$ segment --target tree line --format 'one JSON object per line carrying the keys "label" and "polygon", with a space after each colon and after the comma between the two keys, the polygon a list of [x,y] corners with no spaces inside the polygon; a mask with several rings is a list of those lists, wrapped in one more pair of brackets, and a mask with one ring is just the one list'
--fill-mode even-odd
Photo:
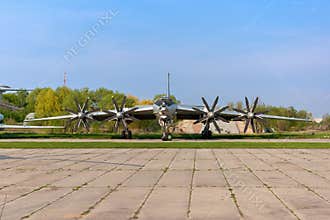
{"label": "tree line", "polygon": [[[12,111],[1,108],[1,113],[5,115],[6,123],[12,123],[22,122],[28,113],[34,112],[36,117],[46,117],[67,114],[66,109],[77,110],[75,102],[83,103],[90,97],[90,109],[96,109],[103,110],[114,109],[112,98],[115,98],[120,104],[126,94],[105,88],[93,90],[87,88],[79,89],[73,89],[66,87],[59,87],[55,89],[49,88],[37,88],[31,92],[19,91],[21,92],[2,94],[3,101],[10,103],[21,108],[21,111]],[[314,123],[307,123],[288,121],[268,120],[266,126],[277,131],[299,131],[309,129],[330,129],[330,115],[325,115],[322,124],[318,125]],[[260,104],[256,110],[262,112],[267,112],[267,114],[291,117],[306,118],[312,118],[312,114],[305,110],[298,110],[293,107],[282,107]],[[131,124],[129,128],[145,132],[150,132],[159,131],[159,127],[156,120],[150,121],[137,121]],[[144,99],[140,100],[137,96],[127,95],[126,107],[131,107],[137,105],[144,105],[151,104],[163,94],[158,94],[152,99]],[[96,122],[91,124],[93,132],[112,132],[113,127],[113,123],[100,123]],[[63,125],[63,122],[55,121],[50,122],[40,122],[39,125]],[[235,103],[229,103],[229,106],[241,109],[244,109],[242,101]],[[179,100],[172,96],[175,101],[179,103]]]}

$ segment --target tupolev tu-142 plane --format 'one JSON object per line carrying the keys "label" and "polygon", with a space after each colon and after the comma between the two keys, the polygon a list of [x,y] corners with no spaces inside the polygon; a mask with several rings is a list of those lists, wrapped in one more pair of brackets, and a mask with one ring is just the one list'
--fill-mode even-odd
{"label": "tupolev tu-142 plane", "polygon": [[171,98],[169,79],[168,73],[167,91],[167,95],[157,100],[151,105],[136,106],[129,108],[125,108],[126,100],[125,96],[120,106],[114,98],[112,100],[115,108],[110,110],[103,111],[95,110],[90,111],[88,108],[89,99],[82,105],[76,102],[78,112],[67,108],[68,115],[59,116],[44,118],[27,118],[25,122],[57,120],[67,120],[67,123],[75,122],[74,131],[83,126],[88,133],[91,121],[115,121],[115,130],[116,132],[121,124],[123,129],[121,134],[125,138],[132,138],[132,133],[128,126],[132,122],[136,120],[149,120],[153,119],[157,120],[162,130],[162,140],[167,141],[172,140],[171,128],[174,128],[174,120],[195,120],[194,124],[200,123],[205,124],[201,134],[203,138],[210,138],[212,134],[210,127],[212,123],[220,134],[220,128],[216,121],[220,120],[228,123],[231,121],[245,121],[244,134],[250,125],[253,132],[256,132],[256,122],[265,123],[265,119],[283,120],[307,122],[311,122],[311,120],[307,119],[268,115],[263,112],[256,112],[259,99],[257,97],[251,105],[249,101],[245,96],[245,110],[235,109],[229,110],[229,106],[218,106],[219,98],[218,96],[210,106],[207,101],[202,97],[203,106],[195,105],[183,105],[175,103]]}

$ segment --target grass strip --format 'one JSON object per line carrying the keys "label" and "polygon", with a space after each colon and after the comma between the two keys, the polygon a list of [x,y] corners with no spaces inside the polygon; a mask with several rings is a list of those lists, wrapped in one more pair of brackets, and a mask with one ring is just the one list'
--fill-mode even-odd
{"label": "grass strip", "polygon": [[59,149],[57,148],[66,149],[73,149],[96,148],[196,148],[194,149],[203,148],[222,148],[226,149],[231,148],[271,148],[300,149],[330,149],[330,143],[304,143],[300,142],[280,143],[276,143],[246,142],[154,142],[156,143],[148,142],[78,142],[80,143],[74,142],[9,142],[11,143],[5,142],[7,143],[0,143],[0,148],[6,149],[10,148],[29,149]]}

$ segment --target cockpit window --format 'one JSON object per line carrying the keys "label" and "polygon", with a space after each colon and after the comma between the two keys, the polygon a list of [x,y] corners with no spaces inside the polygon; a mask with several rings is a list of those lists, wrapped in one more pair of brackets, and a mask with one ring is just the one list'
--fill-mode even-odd
{"label": "cockpit window", "polygon": [[158,99],[155,103],[155,105],[160,106],[164,105],[165,104],[167,106],[174,104],[173,100],[171,99],[165,98],[162,98]]}

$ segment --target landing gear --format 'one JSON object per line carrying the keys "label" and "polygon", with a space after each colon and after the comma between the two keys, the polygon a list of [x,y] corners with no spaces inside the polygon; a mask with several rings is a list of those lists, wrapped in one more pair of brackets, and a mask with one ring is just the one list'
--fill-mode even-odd
{"label": "landing gear", "polygon": [[171,126],[173,123],[173,121],[166,118],[165,120],[160,119],[159,122],[160,127],[161,125],[162,131],[162,141],[172,141],[173,137],[170,131]]}
{"label": "landing gear", "polygon": [[162,137],[162,141],[171,141],[172,139],[173,138],[171,133],[163,133]]}
{"label": "landing gear", "polygon": [[210,139],[212,136],[212,131],[210,129],[209,123],[206,123],[206,124],[201,134],[202,136],[202,138],[206,139]]}
{"label": "landing gear", "polygon": [[121,134],[121,138],[126,139],[132,139],[132,132],[129,130],[125,131],[127,130],[123,130]]}
{"label": "landing gear", "polygon": [[202,136],[202,138],[206,139],[210,139],[212,136],[212,131],[208,130],[203,130],[201,134]]}

